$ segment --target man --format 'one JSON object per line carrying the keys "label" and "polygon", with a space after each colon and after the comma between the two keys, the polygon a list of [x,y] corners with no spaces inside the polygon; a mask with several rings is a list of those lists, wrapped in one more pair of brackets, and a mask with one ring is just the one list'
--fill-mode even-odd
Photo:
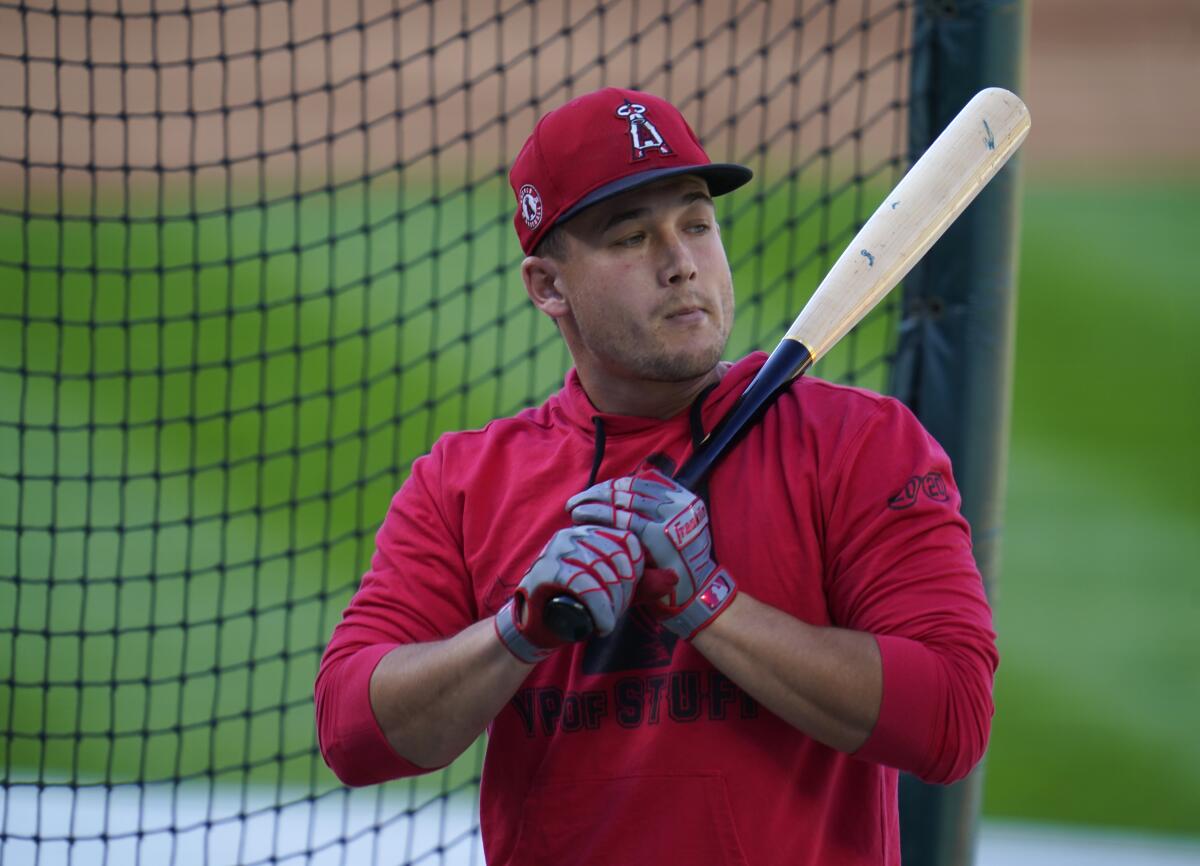
{"label": "man", "polygon": [[[806,377],[793,385],[711,473],[699,498],[671,481],[670,473],[729,407],[765,360],[760,352],[732,365],[720,361],[734,319],[732,282],[711,199],[747,182],[747,168],[712,164],[677,109],[650,94],[611,88],[577,98],[541,119],[511,169],[524,285],[534,305],[556,322],[576,363],[561,390],[540,406],[476,431],[443,436],[397,494],[378,536],[376,555],[323,658],[315,692],[321,745],[326,761],[347,784],[367,784],[445,766],[488,730],[480,815],[490,864],[898,864],[897,768],[940,783],[962,778],[981,757],[988,737],[996,656],[991,621],[946,455],[903,406],[890,399]],[[541,618],[547,600],[563,593],[583,602],[597,627],[586,643],[563,645]]]}

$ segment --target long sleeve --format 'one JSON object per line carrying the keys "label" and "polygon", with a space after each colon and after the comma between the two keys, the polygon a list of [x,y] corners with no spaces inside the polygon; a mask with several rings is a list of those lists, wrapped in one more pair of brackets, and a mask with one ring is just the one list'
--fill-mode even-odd
{"label": "long sleeve", "polygon": [[322,658],[315,686],[317,732],[322,755],[339,779],[350,785],[363,785],[430,771],[401,758],[390,746],[376,720],[370,702],[370,679],[381,659],[397,645],[435,640],[455,634],[478,619],[454,523],[446,514],[439,497],[440,455],[436,447],[434,453],[415,462],[412,474],[394,498],[378,535],[371,565],[336,628]]}
{"label": "long sleeve", "polygon": [[983,757],[993,713],[992,686],[998,659],[990,610],[972,554],[969,529],[960,512],[960,499],[946,454],[903,405],[891,399],[880,401],[821,484],[829,515],[825,548],[829,559],[826,591],[836,624],[874,634],[881,652],[884,693],[879,717],[869,740],[855,753],[858,757],[896,767],[931,782],[948,783],[963,777]]}

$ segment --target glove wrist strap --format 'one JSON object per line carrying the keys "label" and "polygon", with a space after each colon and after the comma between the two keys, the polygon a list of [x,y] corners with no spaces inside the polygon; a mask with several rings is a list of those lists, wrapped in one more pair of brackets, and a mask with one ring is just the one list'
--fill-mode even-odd
{"label": "glove wrist strap", "polygon": [[493,621],[498,639],[513,656],[526,664],[535,664],[547,658],[554,652],[553,648],[540,647],[531,642],[520,630],[517,620],[515,599],[510,599],[497,613]]}
{"label": "glove wrist strap", "polygon": [[718,567],[692,598],[679,608],[671,612],[662,622],[665,627],[683,639],[690,640],[727,608],[737,594],[737,586],[733,578],[724,568]]}

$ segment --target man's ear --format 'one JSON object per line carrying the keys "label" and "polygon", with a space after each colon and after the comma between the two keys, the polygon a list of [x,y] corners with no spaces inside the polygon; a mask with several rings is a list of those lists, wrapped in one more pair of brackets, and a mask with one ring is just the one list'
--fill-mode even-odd
{"label": "man's ear", "polygon": [[527,292],[535,307],[553,319],[562,318],[570,312],[569,304],[560,291],[559,284],[561,274],[559,262],[549,257],[527,256],[523,261],[521,267],[522,278]]}

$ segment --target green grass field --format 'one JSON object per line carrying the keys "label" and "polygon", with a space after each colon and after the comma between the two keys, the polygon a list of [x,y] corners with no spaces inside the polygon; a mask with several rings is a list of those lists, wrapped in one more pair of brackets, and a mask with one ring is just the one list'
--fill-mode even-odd
{"label": "green grass field", "polygon": [[1002,574],[996,606],[1002,653],[984,807],[987,814],[1133,826],[1200,835],[1200,610],[1196,563],[1200,560],[1200,359],[1195,336],[1200,330],[1200,296],[1188,253],[1200,229],[1200,182],[1071,186],[1030,183],[1025,200],[1013,423]]}
{"label": "green grass field", "polygon": [[[0,671],[0,758],[10,778],[156,779],[209,774],[231,781],[332,785],[332,778],[312,756],[311,684],[321,646],[370,553],[372,535],[406,466],[441,430],[481,424],[552,389],[566,366],[558,338],[530,309],[514,279],[511,227],[495,217],[503,191],[490,188],[428,206],[419,191],[382,188],[313,195],[301,202],[155,227],[0,219],[0,285],[21,286],[20,261],[34,266],[25,292],[0,292],[0,633],[6,636]],[[1195,380],[1200,303],[1189,287],[1185,252],[1195,232],[1195,183],[1177,188],[1030,187],[1025,205],[1013,440],[1003,570],[996,607],[1003,654],[985,806],[990,814],[1200,832],[1200,702],[1196,570],[1200,415]],[[847,239],[852,215],[870,213],[875,194],[835,196],[829,228],[821,227],[808,186],[776,188],[762,211],[731,212],[725,229],[742,301],[733,348],[767,347]],[[887,313],[838,350],[820,373],[880,388]],[[413,209],[404,221],[394,218],[399,196]]]}

